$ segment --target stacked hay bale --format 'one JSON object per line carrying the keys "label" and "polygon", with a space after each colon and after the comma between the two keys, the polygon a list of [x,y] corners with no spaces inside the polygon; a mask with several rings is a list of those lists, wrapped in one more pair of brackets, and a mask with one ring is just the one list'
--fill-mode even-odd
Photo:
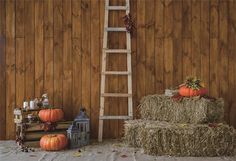
{"label": "stacked hay bale", "polygon": [[224,109],[224,104],[222,99],[212,100],[198,97],[188,98],[184,98],[180,100],[174,100],[173,98],[162,95],[151,95],[143,98],[139,107],[141,118],[140,120],[131,120],[125,122],[125,133],[124,137],[126,142],[131,146],[143,148],[145,153],[153,155],[189,156],[212,156],[233,155],[236,145],[236,132],[234,128],[223,123]]}

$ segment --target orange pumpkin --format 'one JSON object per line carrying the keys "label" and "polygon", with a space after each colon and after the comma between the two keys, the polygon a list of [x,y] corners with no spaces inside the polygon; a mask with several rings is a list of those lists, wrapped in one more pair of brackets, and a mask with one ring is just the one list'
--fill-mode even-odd
{"label": "orange pumpkin", "polygon": [[41,109],[38,115],[41,121],[46,122],[56,122],[62,120],[64,116],[64,114],[62,110],[63,109],[43,109],[42,111]]}
{"label": "orange pumpkin", "polygon": [[179,94],[182,96],[188,97],[197,96],[201,96],[206,94],[207,93],[207,89],[205,88],[200,88],[199,90],[190,88],[184,85],[185,86],[180,87],[179,90]]}
{"label": "orange pumpkin", "polygon": [[66,148],[68,143],[66,136],[62,134],[56,134],[54,135],[44,135],[40,140],[40,146],[43,150],[50,151],[58,151]]}

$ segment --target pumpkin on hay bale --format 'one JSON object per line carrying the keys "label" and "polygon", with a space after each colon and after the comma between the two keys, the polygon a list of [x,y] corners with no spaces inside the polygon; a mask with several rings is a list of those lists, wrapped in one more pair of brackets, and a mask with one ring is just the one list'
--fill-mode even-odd
{"label": "pumpkin on hay bale", "polygon": [[163,95],[159,95],[155,94],[157,95],[149,95],[143,98],[142,99],[140,104],[139,107],[140,114],[142,119],[150,120],[169,121],[167,122],[178,123],[199,123],[218,122],[222,122],[224,117],[224,102],[222,98],[218,99],[212,100],[202,97],[183,97],[180,101],[176,101],[176,100],[170,97]]}
{"label": "pumpkin on hay bale", "polygon": [[187,78],[184,84],[180,85],[179,92],[180,95],[182,96],[189,97],[198,96],[202,96],[206,94],[207,94],[207,90],[204,85],[202,81],[199,79],[192,77],[188,77],[190,78]]}
{"label": "pumpkin on hay bale", "polygon": [[183,156],[220,156],[225,155],[227,156],[234,155],[234,151],[236,147],[236,133],[234,128],[222,123],[216,124],[188,124],[170,123],[162,121],[135,120],[134,120],[125,122],[125,130],[124,139],[127,144],[137,147],[143,147],[145,154],[156,155],[160,155]]}

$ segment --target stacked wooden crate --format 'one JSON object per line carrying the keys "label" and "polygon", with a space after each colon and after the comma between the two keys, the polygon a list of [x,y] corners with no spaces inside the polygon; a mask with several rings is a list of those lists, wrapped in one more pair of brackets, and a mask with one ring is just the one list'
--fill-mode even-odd
{"label": "stacked wooden crate", "polygon": [[31,122],[27,119],[28,114],[32,114],[36,116],[38,115],[38,113],[41,109],[28,110],[16,109],[14,111],[15,119],[14,119],[16,126],[16,137],[18,141],[22,142],[25,146],[34,147],[39,147],[39,143],[40,139],[43,135],[50,134],[65,134],[66,136],[66,131],[70,125],[71,125],[72,121],[60,121],[53,125],[54,129],[52,130],[45,131],[44,124],[38,119],[35,120]]}

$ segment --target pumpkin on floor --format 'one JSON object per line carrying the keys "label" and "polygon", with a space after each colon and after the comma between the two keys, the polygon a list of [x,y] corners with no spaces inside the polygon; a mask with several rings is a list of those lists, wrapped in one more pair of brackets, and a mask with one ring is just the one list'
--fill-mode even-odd
{"label": "pumpkin on floor", "polygon": [[40,110],[39,114],[38,115],[41,121],[46,122],[57,122],[63,119],[64,115],[64,113],[62,109],[58,109],[54,108],[55,109],[46,109]]}
{"label": "pumpkin on floor", "polygon": [[67,138],[65,135],[61,134],[56,134],[54,135],[44,135],[40,140],[40,146],[43,150],[50,151],[57,151],[62,150],[66,148],[68,143]]}

